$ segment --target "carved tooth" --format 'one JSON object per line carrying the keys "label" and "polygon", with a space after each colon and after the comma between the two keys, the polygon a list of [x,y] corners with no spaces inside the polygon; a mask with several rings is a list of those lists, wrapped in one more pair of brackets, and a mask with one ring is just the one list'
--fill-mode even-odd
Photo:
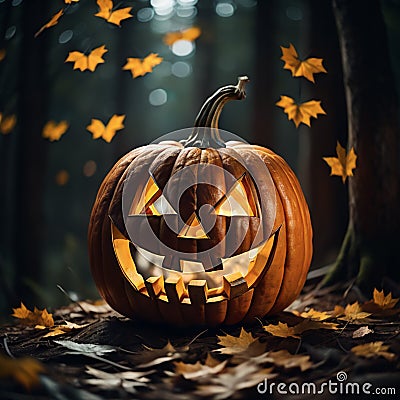
{"label": "carved tooth", "polygon": [[207,301],[207,295],[208,291],[207,284],[206,280],[193,280],[189,282],[188,289],[190,300],[192,304],[201,305],[206,303]]}
{"label": "carved tooth", "polygon": [[241,273],[242,272],[236,272],[231,274],[223,276],[223,288],[225,293],[227,297],[231,299],[241,295],[248,290],[248,286],[246,281]]}
{"label": "carved tooth", "polygon": [[182,277],[180,276],[169,276],[165,281],[164,285],[166,294],[167,294],[168,300],[169,302],[174,303],[179,303],[185,295],[185,288]]}
{"label": "carved tooth", "polygon": [[150,297],[154,299],[158,297],[162,291],[164,286],[164,281],[163,276],[155,277],[153,276],[148,278],[145,282],[146,288]]}

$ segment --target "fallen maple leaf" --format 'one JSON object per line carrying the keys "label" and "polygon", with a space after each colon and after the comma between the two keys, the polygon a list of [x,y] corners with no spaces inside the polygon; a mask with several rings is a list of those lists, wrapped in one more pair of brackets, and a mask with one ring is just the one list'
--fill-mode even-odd
{"label": "fallen maple leaf", "polygon": [[211,398],[215,400],[220,400],[230,398],[237,397],[240,390],[253,387],[257,385],[262,381],[273,378],[278,374],[271,373],[274,368],[259,369],[259,366],[249,361],[250,362],[243,363],[231,368],[227,368],[224,372],[211,377],[206,384],[199,385],[194,393],[205,398]]}
{"label": "fallen maple leaf", "polygon": [[52,120],[46,123],[43,129],[42,133],[42,137],[45,138],[49,139],[51,141],[58,141],[61,137],[67,130],[69,126],[68,122],[64,120],[58,123]]}
{"label": "fallen maple leaf", "polygon": [[106,126],[100,119],[92,119],[91,124],[86,127],[87,130],[92,133],[94,139],[102,138],[109,144],[113,138],[118,130],[120,130],[124,128],[123,122],[125,118],[125,115],[119,115],[113,114]]}
{"label": "fallen maple leaf", "polygon": [[81,0],[64,0],[65,4],[71,4],[75,2],[76,3],[80,1]]}
{"label": "fallen maple leaf", "polygon": [[383,341],[375,341],[377,342],[372,342],[361,345],[356,346],[351,348],[351,350],[355,355],[367,358],[372,358],[381,356],[390,361],[395,360],[393,359],[397,356],[393,353],[389,352],[388,353],[389,347],[388,345],[383,345]]}
{"label": "fallen maple leaf", "polygon": [[399,300],[398,298],[392,298],[392,295],[390,291],[387,296],[385,296],[384,291],[379,291],[375,288],[373,292],[373,299],[374,303],[381,307],[383,309],[391,309],[395,307]]}
{"label": "fallen maple leaf", "polygon": [[169,32],[164,35],[163,40],[166,45],[171,46],[177,41],[182,40],[190,41],[191,42],[198,38],[201,34],[201,29],[197,27],[190,27],[190,28],[180,31]]}
{"label": "fallen maple leaf", "polygon": [[302,123],[310,127],[310,117],[317,118],[319,113],[325,115],[326,113],[321,106],[321,101],[313,100],[298,104],[291,98],[287,96],[281,95],[281,99],[276,103],[277,106],[283,108],[285,113],[288,115],[288,119],[293,121],[297,129],[301,122]]}
{"label": "fallen maple leaf", "polygon": [[19,319],[21,323],[32,326],[41,325],[46,327],[50,327],[54,326],[54,322],[52,314],[48,313],[46,309],[40,310],[34,307],[34,311],[30,311],[21,301],[21,307],[13,309],[14,313],[11,315]]}
{"label": "fallen maple leaf", "polygon": [[398,303],[399,299],[393,298],[391,292],[385,296],[384,291],[379,291],[375,288],[373,292],[373,299],[364,303],[362,306],[363,311],[370,312],[375,316],[384,317],[392,316],[400,312],[400,308],[395,308],[396,304]]}
{"label": "fallen maple leaf", "polygon": [[103,55],[108,51],[104,45],[98,47],[93,50],[87,55],[83,53],[78,51],[71,51],[65,61],[66,62],[74,62],[73,70],[78,69],[81,71],[89,70],[93,72],[97,68],[98,64],[104,63]]}
{"label": "fallen maple leaf", "polygon": [[28,391],[39,384],[39,374],[45,372],[45,367],[40,362],[35,359],[29,357],[17,358],[11,358],[0,354],[0,378],[3,379],[8,378],[12,378],[19,383],[25,387]]}
{"label": "fallen maple leaf", "polygon": [[279,367],[284,367],[282,368],[288,369],[298,367],[303,371],[305,371],[312,367],[313,363],[310,360],[310,356],[306,355],[292,354],[286,350],[281,350],[277,351],[271,352],[266,353],[264,360],[266,362],[270,362]]}
{"label": "fallen maple leaf", "polygon": [[352,337],[353,338],[359,338],[363,337],[368,334],[373,333],[375,332],[367,326],[362,326],[353,332]]}
{"label": "fallen maple leaf", "polygon": [[350,322],[357,320],[366,318],[372,314],[370,313],[364,312],[361,307],[359,303],[356,301],[355,303],[346,305],[344,309],[344,316],[339,317],[338,319]]}
{"label": "fallen maple leaf", "polygon": [[94,15],[98,17],[104,19],[108,22],[121,27],[121,21],[127,19],[132,18],[130,12],[132,9],[132,7],[128,7],[120,9],[114,10],[113,11],[114,5],[112,0],[96,0],[99,7],[99,12]]}
{"label": "fallen maple leaf", "polygon": [[320,73],[327,73],[326,69],[322,66],[323,58],[309,58],[305,60],[300,60],[296,50],[291,43],[288,48],[281,46],[282,54],[281,60],[285,61],[284,69],[288,69],[292,72],[292,76],[297,77],[304,77],[310,81],[315,83],[313,74]]}
{"label": "fallen maple leaf", "polygon": [[311,309],[305,312],[300,312],[296,310],[293,310],[292,313],[303,318],[308,318],[312,320],[323,321],[327,319],[332,318],[332,316],[326,312],[325,311],[321,312],[311,308]]}
{"label": "fallen maple leaf", "polygon": [[273,335],[273,336],[284,337],[284,338],[291,337],[299,339],[300,338],[296,333],[295,329],[292,327],[290,327],[285,323],[278,322],[278,325],[268,324],[270,325],[263,326],[263,329]]}
{"label": "fallen maple leaf", "polygon": [[354,148],[352,147],[346,156],[346,150],[341,146],[339,142],[337,142],[336,151],[338,157],[323,157],[323,159],[331,168],[331,176],[334,175],[341,176],[344,184],[348,176],[353,176],[353,172],[352,170],[356,168],[356,160],[357,156],[354,151]]}
{"label": "fallen maple leaf", "polygon": [[242,327],[239,337],[236,337],[228,334],[224,336],[217,336],[219,340],[218,344],[224,347],[215,350],[213,351],[223,354],[228,354],[232,355],[244,352],[248,350],[250,345],[257,343],[264,347],[266,345],[260,343],[258,338],[254,338],[252,334],[248,332]]}
{"label": "fallen maple leaf", "polygon": [[121,68],[124,70],[130,70],[134,79],[139,76],[143,76],[147,74],[152,72],[154,67],[160,64],[163,60],[163,58],[158,56],[159,55],[155,53],[151,53],[143,59],[137,58],[127,58],[127,63]]}
{"label": "fallen maple leaf", "polygon": [[225,369],[227,362],[227,360],[220,362],[217,361],[217,365],[208,365],[207,361],[203,364],[198,361],[194,364],[190,364],[182,362],[174,362],[175,368],[175,374],[180,375],[189,380],[195,380],[198,382],[203,382],[207,380],[212,376],[219,373]]}
{"label": "fallen maple leaf", "polygon": [[42,337],[51,337],[58,336],[63,334],[68,333],[74,330],[79,330],[89,325],[87,324],[83,324],[81,325],[73,323],[66,321],[65,324],[57,326],[52,327],[50,331]]}
{"label": "fallen maple leaf", "polygon": [[16,117],[14,114],[6,116],[5,115],[4,117],[2,113],[0,113],[0,132],[5,135],[11,133],[15,126],[17,121]]}
{"label": "fallen maple leaf", "polygon": [[35,38],[39,35],[46,29],[56,25],[58,22],[60,18],[64,13],[64,9],[60,9],[55,15],[53,15],[49,22],[48,22],[44,25],[36,32],[34,36]]}
{"label": "fallen maple leaf", "polygon": [[154,371],[128,371],[116,373],[110,373],[99,370],[89,366],[87,366],[85,372],[95,378],[85,379],[82,381],[87,384],[96,386],[96,388],[104,390],[114,390],[122,388],[128,393],[134,394],[138,391],[134,388],[139,387],[145,387],[150,380],[145,376],[156,372]]}
{"label": "fallen maple leaf", "polygon": [[335,330],[339,329],[339,325],[337,324],[323,321],[319,321],[307,319],[301,322],[293,327],[295,331],[296,334],[300,334],[304,332],[309,330],[326,329],[331,330]]}

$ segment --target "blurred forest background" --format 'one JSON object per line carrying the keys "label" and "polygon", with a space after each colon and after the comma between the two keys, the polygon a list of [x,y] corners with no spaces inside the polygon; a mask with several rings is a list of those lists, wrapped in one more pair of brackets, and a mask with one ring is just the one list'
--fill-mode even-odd
{"label": "blurred forest background", "polygon": [[[118,8],[132,6],[133,18],[123,21],[121,29],[93,16],[98,10],[95,0],[83,0],[71,3],[57,25],[46,30],[35,39],[34,35],[65,3],[61,0],[0,0],[0,114],[16,115],[17,123],[13,131],[0,136],[0,309],[5,316],[22,300],[29,306],[50,307],[69,302],[56,286],[61,285],[73,298],[98,298],[89,270],[86,237],[91,207],[102,179],[118,158],[133,148],[145,144],[170,131],[191,126],[204,100],[220,86],[236,83],[238,75],[250,76],[246,101],[229,104],[224,110],[220,126],[251,142],[263,145],[283,156],[298,175],[310,207],[314,230],[314,268],[334,262],[347,226],[347,190],[339,177],[329,177],[330,170],[321,157],[335,155],[336,140],[346,145],[347,135],[346,108],[338,39],[330,0],[139,0],[115,2]],[[302,58],[321,57],[329,74],[316,75],[316,84],[301,79],[301,94],[299,98],[300,81],[283,69],[280,46],[288,47],[292,42]],[[302,125],[298,129],[275,104],[280,95],[287,95],[301,101],[320,99],[327,115],[312,121],[312,128]],[[388,32],[392,64],[398,90],[400,81],[400,0],[382,0],[381,4]],[[91,49],[104,44],[109,51],[95,72],[72,70],[72,64],[64,62],[70,51]],[[126,114],[125,128],[117,133],[111,143],[94,139],[86,129],[93,117],[106,122],[114,114]],[[127,57],[144,57],[153,51],[165,59],[152,73],[133,79],[130,73],[121,69]],[[163,34],[197,25],[203,33],[191,45],[170,47],[163,42]],[[42,136],[43,125],[50,120],[68,120],[69,128],[59,141],[50,142]],[[368,1],[359,12],[368,16]]]}

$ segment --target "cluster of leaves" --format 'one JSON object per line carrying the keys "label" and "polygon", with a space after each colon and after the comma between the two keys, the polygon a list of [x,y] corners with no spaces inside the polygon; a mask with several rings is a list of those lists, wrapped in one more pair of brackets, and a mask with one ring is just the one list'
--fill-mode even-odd
{"label": "cluster of leaves", "polygon": [[[130,337],[136,336],[134,348],[129,350],[120,348],[120,342],[84,343],[80,338],[86,332],[98,332],[99,317],[110,315],[111,309],[104,303],[93,304],[86,302],[77,303],[71,308],[57,311],[56,324],[46,310],[29,311],[23,304],[14,310],[14,316],[32,332],[44,332],[33,342],[36,349],[51,340],[51,348],[57,349],[56,356],[69,355],[82,357],[87,360],[94,360],[96,365],[84,365],[84,372],[78,380],[83,387],[92,387],[94,391],[114,393],[122,390],[128,394],[147,393],[149,389],[168,391],[178,387],[183,388],[195,398],[209,398],[222,399],[235,397],[244,390],[253,390],[256,385],[265,379],[272,380],[292,379],[305,371],[316,374],[325,362],[312,347],[306,345],[313,332],[332,332],[324,337],[326,342],[339,343],[340,338],[347,339],[348,352],[356,359],[375,360],[382,358],[391,364],[398,358],[391,350],[391,345],[382,339],[365,341],[364,337],[373,336],[381,318],[398,318],[400,309],[396,307],[398,300],[375,289],[371,300],[362,303],[356,302],[342,306],[338,304],[330,311],[319,311],[313,308],[305,310],[300,302],[299,309],[281,313],[274,323],[261,322],[262,326],[251,331],[241,327],[240,332],[233,328],[233,333],[213,334],[205,338],[206,330],[186,343],[173,343],[169,340],[162,346],[145,345],[141,334],[132,335],[132,328],[128,328]],[[0,378],[11,376],[27,388],[39,382],[39,374],[48,373],[43,365],[30,358],[13,359],[3,356],[0,360]],[[66,317],[77,322],[66,321]]]}
{"label": "cluster of leaves", "polygon": [[[293,77],[303,77],[315,84],[314,74],[323,73],[328,73],[324,67],[322,58],[308,58],[301,61],[294,46],[291,43],[288,48],[281,46],[282,54],[281,58],[285,63],[283,68],[291,71]],[[318,118],[319,114],[326,114],[325,110],[322,108],[320,100],[311,100],[304,102],[299,102],[288,96],[282,95],[276,105],[282,108],[287,115],[289,120],[293,120],[297,129],[301,123],[311,127],[311,117]],[[356,168],[356,155],[352,147],[347,155],[346,150],[337,142],[336,152],[338,157],[323,157],[323,159],[331,168],[331,175],[341,176],[344,184],[348,176],[353,176],[352,170]]]}

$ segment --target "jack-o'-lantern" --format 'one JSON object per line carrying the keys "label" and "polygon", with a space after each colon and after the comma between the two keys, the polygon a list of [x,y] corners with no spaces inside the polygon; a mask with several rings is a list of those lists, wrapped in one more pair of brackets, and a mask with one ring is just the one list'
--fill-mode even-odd
{"label": "jack-o'-lantern", "polygon": [[241,77],[237,86],[230,85],[220,89],[205,102],[187,140],[165,140],[135,149],[120,159],[105,178],[99,190],[92,212],[89,228],[89,254],[92,273],[101,295],[114,309],[129,317],[182,326],[233,324],[278,312],[287,307],[298,295],[303,287],[312,256],[312,230],[308,208],[297,179],[285,161],[270,150],[238,140],[224,141],[218,126],[218,120],[224,104],[230,100],[245,98],[244,88],[247,78]]}

